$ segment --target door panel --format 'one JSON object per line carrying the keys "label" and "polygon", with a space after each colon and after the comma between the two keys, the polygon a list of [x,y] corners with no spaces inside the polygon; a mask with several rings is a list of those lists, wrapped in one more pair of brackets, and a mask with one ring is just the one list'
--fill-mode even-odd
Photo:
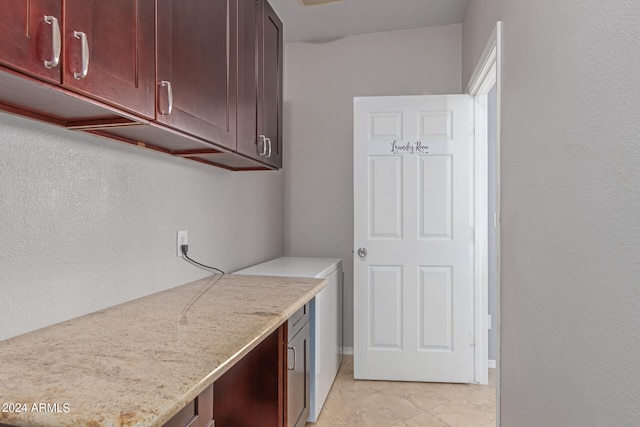
{"label": "door panel", "polygon": [[402,157],[376,157],[370,159],[370,198],[371,206],[369,210],[370,215],[369,222],[371,226],[370,239],[402,239],[402,219]]}
{"label": "door panel", "polygon": [[[158,82],[169,82],[172,94],[172,111],[166,115],[167,108],[160,107],[157,120],[165,124],[209,141],[232,149],[236,148],[236,53],[236,1],[191,0],[187,2],[176,0],[159,0],[157,4],[158,24],[157,75]],[[159,106],[167,105],[168,87],[159,85]]]}
{"label": "door panel", "polygon": [[[471,98],[465,95],[421,96],[355,98],[354,103],[354,280],[354,365],[355,377],[361,379],[406,380],[468,383],[473,380],[473,300],[473,135]],[[359,255],[358,247],[367,249]]]}
{"label": "door panel", "polygon": [[[153,0],[65,0],[65,24],[64,28],[65,60],[63,83],[66,87],[149,118],[154,118],[155,96],[154,72],[155,22],[155,9]],[[83,66],[88,53],[88,66],[85,77],[80,76]],[[86,35],[87,51],[83,51],[82,34]]]}
{"label": "door panel", "polygon": [[[2,34],[2,41],[0,45],[0,64],[19,71],[42,79],[51,83],[61,83],[61,65],[46,67],[44,61],[51,61],[54,56],[54,37],[59,34],[58,28],[62,27],[62,0],[2,0],[0,4],[0,34]],[[50,23],[45,22],[45,16],[51,16],[58,20],[56,28],[51,20]]]}
{"label": "door panel", "polygon": [[420,330],[419,335],[421,339],[418,349],[428,351],[453,351],[453,308],[452,304],[453,284],[452,266],[441,267],[435,266],[420,266],[419,296]]}
{"label": "door panel", "polygon": [[369,294],[371,299],[370,308],[370,334],[369,343],[371,349],[402,349],[402,266],[374,266],[369,268]]}
{"label": "door panel", "polygon": [[418,216],[421,222],[421,239],[438,238],[452,239],[453,211],[453,160],[451,155],[425,157],[419,158],[419,169],[420,175],[419,179],[420,209]]}
{"label": "door panel", "polygon": [[436,140],[451,140],[453,137],[453,111],[430,111],[428,112],[420,112],[418,117],[419,121],[419,138],[424,141]]}

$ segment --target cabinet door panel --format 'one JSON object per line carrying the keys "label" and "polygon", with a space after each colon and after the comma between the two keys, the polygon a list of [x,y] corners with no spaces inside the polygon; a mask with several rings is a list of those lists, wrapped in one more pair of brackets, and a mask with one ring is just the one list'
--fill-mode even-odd
{"label": "cabinet door panel", "polygon": [[[154,118],[155,96],[154,59],[155,38],[154,33],[155,23],[154,0],[65,0],[65,61],[63,84],[72,89],[150,118]],[[82,71],[83,54],[82,41],[78,32],[86,34],[89,51],[89,66],[85,78],[77,78],[77,73]]]}
{"label": "cabinet door panel", "polygon": [[239,25],[238,38],[238,120],[237,151],[252,158],[260,159],[259,150],[257,143],[257,113],[258,103],[257,86],[258,82],[257,71],[257,50],[258,6],[262,5],[255,0],[238,0],[238,21]]}
{"label": "cabinet door panel", "polygon": [[259,43],[259,74],[260,78],[258,86],[259,99],[258,106],[258,131],[270,139],[271,143],[267,154],[264,159],[266,163],[279,168],[282,164],[282,88],[283,42],[282,23],[271,7],[268,2],[264,1],[262,25],[262,43]]}
{"label": "cabinet door panel", "polygon": [[[177,129],[230,148],[235,149],[236,101],[236,18],[236,0],[191,0],[187,2],[178,0],[159,0],[157,4],[158,22],[157,73],[158,82],[166,81],[170,83],[172,95],[172,111],[168,114],[158,113],[157,120]],[[159,86],[159,104],[167,104],[168,91],[167,86]],[[165,113],[168,108],[161,108]]]}
{"label": "cabinet door panel", "polygon": [[2,34],[2,41],[0,45],[0,64],[37,77],[52,83],[60,83],[61,69],[60,65],[50,68],[45,67],[45,61],[50,61],[54,55],[53,47],[55,27],[44,20],[44,16],[54,16],[58,21],[58,26],[62,26],[62,0],[1,0],[0,5],[0,34]]}

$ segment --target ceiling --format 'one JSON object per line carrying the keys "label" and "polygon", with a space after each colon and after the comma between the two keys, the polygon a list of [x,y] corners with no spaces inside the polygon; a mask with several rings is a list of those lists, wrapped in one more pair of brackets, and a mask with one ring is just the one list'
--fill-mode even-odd
{"label": "ceiling", "polygon": [[468,0],[344,0],[323,5],[302,7],[298,0],[268,0],[284,24],[284,42],[315,41],[330,40],[352,35],[444,25],[455,24],[463,21]]}

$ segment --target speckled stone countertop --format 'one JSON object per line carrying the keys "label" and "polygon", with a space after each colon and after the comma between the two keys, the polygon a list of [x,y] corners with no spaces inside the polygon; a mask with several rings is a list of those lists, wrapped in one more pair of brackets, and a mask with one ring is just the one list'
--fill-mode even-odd
{"label": "speckled stone countertop", "polygon": [[22,426],[106,426],[161,426],[205,389],[306,303],[326,285],[326,280],[235,275],[213,276],[0,342],[0,423]]}

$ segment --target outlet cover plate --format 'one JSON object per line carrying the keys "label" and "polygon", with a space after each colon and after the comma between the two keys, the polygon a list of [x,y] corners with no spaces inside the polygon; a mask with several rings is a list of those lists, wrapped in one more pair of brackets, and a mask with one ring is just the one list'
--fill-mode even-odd
{"label": "outlet cover plate", "polygon": [[181,245],[188,245],[188,231],[186,230],[177,231],[176,249],[176,253],[178,257],[182,257]]}

